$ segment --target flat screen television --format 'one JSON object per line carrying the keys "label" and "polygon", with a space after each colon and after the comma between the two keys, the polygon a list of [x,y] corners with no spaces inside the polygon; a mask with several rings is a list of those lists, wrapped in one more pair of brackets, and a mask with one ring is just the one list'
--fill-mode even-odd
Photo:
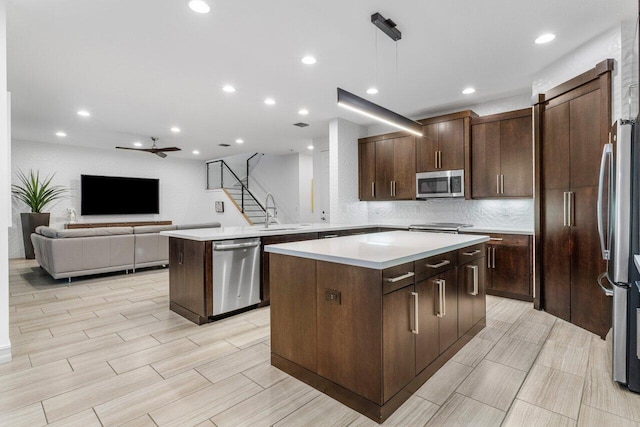
{"label": "flat screen television", "polygon": [[154,179],[106,176],[81,175],[81,215],[116,215],[139,214],[159,214],[159,179]]}

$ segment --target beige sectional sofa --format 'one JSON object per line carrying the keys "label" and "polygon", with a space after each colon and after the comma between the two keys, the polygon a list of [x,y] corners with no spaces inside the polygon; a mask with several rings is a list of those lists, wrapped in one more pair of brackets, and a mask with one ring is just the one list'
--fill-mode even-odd
{"label": "beige sectional sofa", "polygon": [[140,268],[168,264],[168,238],[159,234],[161,231],[181,229],[212,228],[220,227],[220,222],[200,224],[157,226],[116,227],[87,228],[60,230],[44,226],[38,227],[31,237],[34,247],[36,259],[40,266],[56,279],[68,278],[109,272],[134,270]]}

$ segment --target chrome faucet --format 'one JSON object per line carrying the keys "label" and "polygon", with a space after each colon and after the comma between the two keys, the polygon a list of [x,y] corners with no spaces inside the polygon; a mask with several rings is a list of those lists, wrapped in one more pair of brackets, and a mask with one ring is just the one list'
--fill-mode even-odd
{"label": "chrome faucet", "polygon": [[[275,218],[277,215],[277,210],[276,206],[275,201],[271,193],[267,193],[265,203],[265,228],[268,228],[270,219],[269,213],[269,209],[272,209],[273,211],[272,217]],[[271,199],[273,206],[269,207],[269,199]]]}

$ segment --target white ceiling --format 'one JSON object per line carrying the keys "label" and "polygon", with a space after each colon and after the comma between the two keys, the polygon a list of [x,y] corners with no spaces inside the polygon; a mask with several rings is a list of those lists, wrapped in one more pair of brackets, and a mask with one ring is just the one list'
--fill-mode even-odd
{"label": "white ceiling", "polygon": [[[621,21],[637,17],[636,1],[626,0],[386,0],[208,0],[212,12],[202,16],[191,11],[184,0],[8,0],[8,83],[12,96],[12,131],[15,139],[109,148],[153,136],[161,137],[159,146],[176,145],[185,150],[168,156],[192,158],[191,150],[200,149],[202,159],[253,151],[277,153],[306,150],[311,138],[328,135],[328,119],[338,116],[366,125],[370,122],[336,106],[336,87],[341,87],[414,119],[442,107],[464,106],[529,91],[534,73]],[[370,15],[376,11],[396,22],[404,37],[396,44],[370,23]],[[558,35],[549,45],[535,45],[532,40],[548,30]],[[379,95],[367,96],[364,90],[376,81],[376,31]],[[313,66],[303,65],[299,59],[310,53],[319,61]],[[224,84],[233,84],[238,91],[230,95],[220,90]],[[474,86],[478,91],[469,97],[460,93],[465,86]],[[75,115],[80,108],[93,113],[88,119]],[[269,95],[278,102],[270,108],[262,102]],[[311,124],[304,130],[291,125],[300,120]],[[307,118],[296,114],[304,106],[311,111]],[[168,130],[174,124],[183,130],[176,136]],[[63,140],[53,134],[62,129],[69,135]],[[244,145],[234,144],[236,138],[244,138]],[[219,143],[231,143],[230,148],[220,148]],[[399,60],[396,73],[396,46]]]}

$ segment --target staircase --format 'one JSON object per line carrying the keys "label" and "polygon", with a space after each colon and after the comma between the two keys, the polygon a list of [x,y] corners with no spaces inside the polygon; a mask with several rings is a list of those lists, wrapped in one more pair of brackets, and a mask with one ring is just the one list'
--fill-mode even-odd
{"label": "staircase", "polygon": [[[263,208],[253,197],[248,195],[245,186],[244,195],[244,209],[242,208],[243,204],[243,188],[239,186],[232,186],[234,187],[222,188],[234,202],[239,211],[242,213],[251,225],[264,225],[265,221],[265,212]],[[270,217],[270,222],[274,221]]]}
{"label": "staircase", "polygon": [[[248,181],[248,175],[243,178],[239,178],[237,174],[232,170],[223,159],[212,161],[207,163],[207,173],[208,189],[222,189],[229,197],[233,202],[235,206],[243,215],[250,225],[265,225],[265,209],[256,198],[249,190],[247,185]],[[256,153],[247,160],[247,174],[249,173],[250,167],[250,160],[259,155]],[[270,223],[274,222],[277,223],[276,219],[270,217]],[[208,179],[211,175],[214,179],[212,180]]]}

